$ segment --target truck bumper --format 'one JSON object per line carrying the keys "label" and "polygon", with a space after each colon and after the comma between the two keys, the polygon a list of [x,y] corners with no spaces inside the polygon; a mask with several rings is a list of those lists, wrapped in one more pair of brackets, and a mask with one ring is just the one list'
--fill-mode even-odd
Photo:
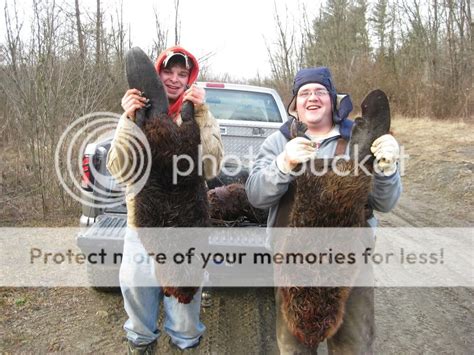
{"label": "truck bumper", "polygon": [[[88,255],[94,253],[97,255],[106,255],[100,260],[104,262],[94,264],[87,264],[88,279],[91,286],[100,289],[119,286],[119,271],[122,257],[124,238],[126,230],[126,215],[101,215],[89,228],[85,228],[76,236],[76,242],[82,252]],[[84,217],[84,224],[92,222],[90,218]],[[82,216],[81,218],[81,227],[82,225]]]}

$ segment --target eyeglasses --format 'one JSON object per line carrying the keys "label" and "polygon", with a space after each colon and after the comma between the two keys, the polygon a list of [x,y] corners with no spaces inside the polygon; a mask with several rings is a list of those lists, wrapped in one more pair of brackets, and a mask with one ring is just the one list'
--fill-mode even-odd
{"label": "eyeglasses", "polygon": [[330,93],[326,90],[322,89],[318,90],[313,90],[315,91],[308,90],[304,90],[298,93],[298,98],[308,98],[313,94],[317,97],[321,98],[329,94]]}

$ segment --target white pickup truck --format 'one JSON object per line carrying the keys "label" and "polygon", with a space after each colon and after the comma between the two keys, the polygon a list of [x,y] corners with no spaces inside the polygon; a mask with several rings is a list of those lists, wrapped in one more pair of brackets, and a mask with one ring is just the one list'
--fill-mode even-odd
{"label": "white pickup truck", "polygon": [[[210,188],[235,182],[247,174],[252,158],[255,158],[264,139],[277,130],[287,119],[286,111],[281,99],[275,90],[269,88],[236,84],[204,82],[197,83],[206,90],[206,102],[214,116],[219,122],[224,148],[224,172],[214,179],[207,182]],[[127,210],[124,203],[109,207],[93,206],[83,203],[80,224],[83,231],[77,236],[77,243],[84,252],[96,252],[102,248],[112,248],[116,250],[122,250],[123,240],[125,233]],[[106,161],[111,142],[111,138],[104,141],[88,145],[85,150],[83,158],[83,185],[82,196],[85,201],[95,202],[100,191],[100,197],[104,197],[108,191],[116,193],[116,184],[113,178],[107,179],[107,186],[99,186],[100,182],[94,178],[92,171],[96,170],[102,175],[109,175],[106,166]],[[116,286],[118,281],[118,265],[96,267],[90,266],[90,281],[98,286]],[[235,157],[239,158],[244,167],[239,175],[235,175]],[[253,242],[252,247],[260,244]],[[95,169],[90,169],[92,163]]]}

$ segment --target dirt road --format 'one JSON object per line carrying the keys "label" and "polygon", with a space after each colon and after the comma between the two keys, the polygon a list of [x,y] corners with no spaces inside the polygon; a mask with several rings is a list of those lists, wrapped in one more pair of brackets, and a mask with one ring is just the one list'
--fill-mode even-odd
{"label": "dirt road", "polygon": [[[375,346],[378,353],[389,354],[447,353],[452,354],[472,354],[474,350],[474,289],[470,288],[457,287],[455,288],[377,288],[375,294],[376,342]],[[434,208],[437,204],[428,204],[420,200],[416,201],[405,194],[395,210],[386,215],[379,215],[381,226],[424,227],[451,226],[466,226],[466,222],[458,219],[454,216],[444,216],[439,213],[435,213]]]}
{"label": "dirt road", "polygon": [[[41,353],[53,352],[76,353],[126,353],[122,327],[125,317],[120,294],[100,294],[88,289],[69,289],[16,290],[8,295],[18,301],[26,292],[29,296],[23,305],[3,305],[2,330],[0,349],[2,353],[22,353],[26,352]],[[474,348],[472,307],[473,293],[471,289],[460,288],[396,289],[383,288],[376,291],[376,352],[386,354],[452,353],[461,354],[470,354]],[[203,319],[208,328],[203,342],[195,353],[206,354],[277,354],[274,327],[273,291],[268,289],[226,289],[213,292],[213,305],[203,310]],[[167,336],[160,338],[160,354],[169,351]]]}

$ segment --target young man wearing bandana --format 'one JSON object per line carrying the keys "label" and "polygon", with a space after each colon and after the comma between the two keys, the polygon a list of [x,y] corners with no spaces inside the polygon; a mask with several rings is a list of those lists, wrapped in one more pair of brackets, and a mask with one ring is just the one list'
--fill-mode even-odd
{"label": "young man wearing bandana", "polygon": [[[197,347],[206,328],[200,318],[201,293],[199,289],[190,304],[179,303],[175,297],[165,297],[161,287],[137,287],[132,285],[137,278],[154,281],[153,261],[148,266],[122,262],[120,270],[120,285],[128,318],[124,327],[128,341],[128,354],[153,354],[156,350],[156,345],[160,332],[157,327],[160,303],[163,304],[165,316],[164,329],[170,337],[170,346],[181,349]],[[221,139],[219,125],[205,104],[205,91],[194,84],[199,72],[198,62],[192,54],[180,46],[175,46],[167,49],[158,56],[155,66],[166,91],[169,101],[169,115],[178,126],[182,123],[180,113],[183,102],[187,100],[193,102],[195,109],[195,118],[200,128],[203,156],[208,155],[216,159],[207,159],[203,160],[203,173],[205,179],[210,179],[217,175],[223,154],[223,145]],[[138,90],[133,88],[126,91],[121,103],[125,112],[120,119],[107,159],[107,166],[112,175],[117,178],[127,175],[127,164],[130,165],[131,156],[127,157],[128,149],[126,134],[122,131],[129,121],[135,121],[135,111],[146,106],[147,98]],[[123,259],[128,255],[146,252],[135,234],[130,232],[125,237]],[[133,195],[127,194],[127,204],[128,212],[127,231],[132,230],[136,225],[131,212],[135,205]]]}
{"label": "young man wearing bandana", "polygon": [[[338,143],[341,137],[345,142],[351,139],[352,122],[347,117],[352,109],[352,104],[349,95],[338,95],[329,69],[324,67],[302,69],[296,74],[293,87],[293,98],[288,108],[290,118],[279,130],[268,137],[262,145],[246,184],[246,190],[250,203],[258,208],[269,208],[267,227],[283,227],[278,220],[278,212],[281,200],[287,191],[290,184],[295,178],[293,171],[299,164],[317,158],[331,158],[335,156]],[[356,287],[352,291],[346,306],[346,311],[342,325],[334,336],[328,340],[329,353],[369,354],[373,352],[374,312],[373,287]],[[401,193],[401,180],[398,168],[399,145],[392,135],[387,134],[380,137],[373,142],[371,150],[376,159],[378,173],[374,174],[372,191],[369,196],[369,207],[382,212],[388,212],[396,205]],[[316,349],[310,349],[296,339],[289,331],[282,317],[279,298],[277,294],[277,340],[281,354],[300,354],[315,353]],[[297,118],[308,126],[305,136],[291,139],[290,130],[291,122]],[[369,226],[375,227],[377,222],[372,213],[367,222]]]}

